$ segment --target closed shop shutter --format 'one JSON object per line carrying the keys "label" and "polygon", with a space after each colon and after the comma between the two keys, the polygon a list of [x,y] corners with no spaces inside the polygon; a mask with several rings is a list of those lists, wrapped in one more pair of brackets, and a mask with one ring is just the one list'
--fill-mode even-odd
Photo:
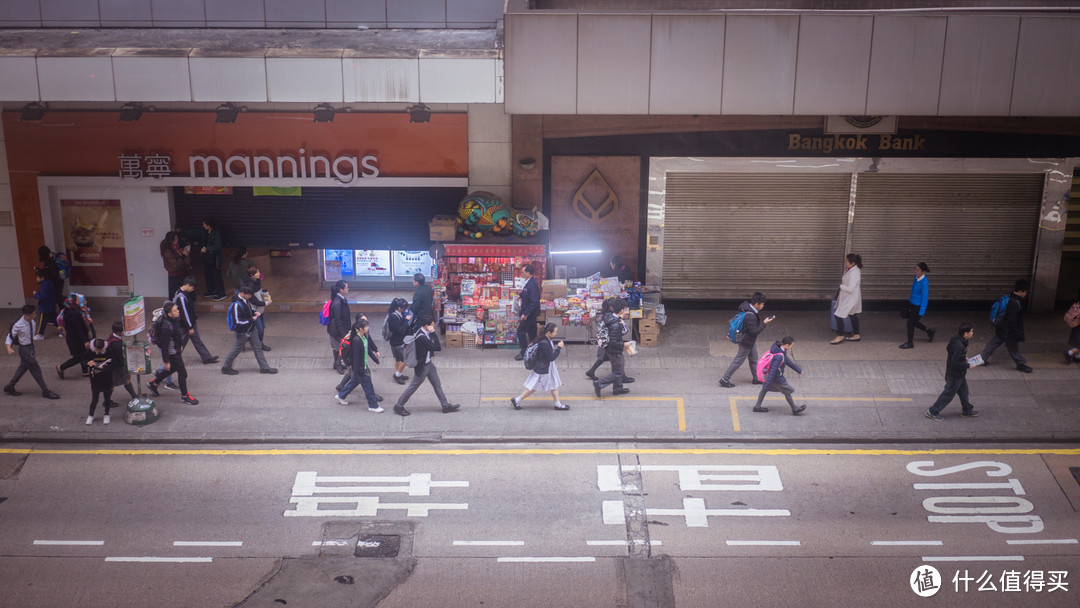
{"label": "closed shop shutter", "polygon": [[301,196],[254,196],[252,188],[236,187],[230,195],[186,194],[183,188],[174,188],[174,207],[177,223],[186,228],[199,228],[203,218],[212,217],[218,221],[226,246],[271,247],[286,247],[291,243],[322,249],[376,249],[427,250],[430,246],[428,223],[434,215],[454,215],[466,192],[466,188],[367,188],[301,188]]}
{"label": "closed shop shutter", "polygon": [[1043,176],[1039,174],[858,174],[857,200],[852,228],[852,251],[863,255],[862,292],[864,299],[907,300],[916,263],[924,260],[930,268],[930,299],[989,300],[1009,292],[1017,278],[1030,278],[1034,261],[1038,219],[1043,189]]}
{"label": "closed shop shutter", "polygon": [[841,277],[850,191],[850,174],[767,174],[667,173],[664,224],[662,288],[665,299],[742,299],[759,290],[776,300],[832,297]]}

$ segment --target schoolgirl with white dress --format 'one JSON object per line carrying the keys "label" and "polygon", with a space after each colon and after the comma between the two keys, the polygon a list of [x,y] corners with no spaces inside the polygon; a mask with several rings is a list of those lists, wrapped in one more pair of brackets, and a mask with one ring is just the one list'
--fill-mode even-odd
{"label": "schoolgirl with white dress", "polygon": [[554,402],[554,408],[561,411],[568,410],[570,406],[560,403],[558,389],[562,385],[555,362],[564,346],[564,341],[553,342],[559,328],[554,323],[547,323],[541,333],[533,340],[533,344],[537,344],[537,350],[536,361],[530,374],[524,383],[525,390],[517,397],[511,399],[511,405],[516,411],[521,409],[520,403],[537,391],[550,391]]}

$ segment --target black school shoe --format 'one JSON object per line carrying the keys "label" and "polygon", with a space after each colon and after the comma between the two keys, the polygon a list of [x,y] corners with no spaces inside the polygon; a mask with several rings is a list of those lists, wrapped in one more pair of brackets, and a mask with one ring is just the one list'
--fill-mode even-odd
{"label": "black school shoe", "polygon": [[3,393],[13,396],[20,396],[23,394],[11,386],[5,385],[3,389]]}
{"label": "black school shoe", "polygon": [[461,405],[457,404],[450,404],[441,407],[443,413],[450,413],[454,412],[459,411]]}
{"label": "black school shoe", "polygon": [[161,396],[158,389],[158,385],[154,381],[150,381],[146,384],[151,393],[155,396]]}
{"label": "black school shoe", "polygon": [[393,406],[393,412],[398,415],[404,417],[408,416],[412,413],[406,409],[402,406]]}

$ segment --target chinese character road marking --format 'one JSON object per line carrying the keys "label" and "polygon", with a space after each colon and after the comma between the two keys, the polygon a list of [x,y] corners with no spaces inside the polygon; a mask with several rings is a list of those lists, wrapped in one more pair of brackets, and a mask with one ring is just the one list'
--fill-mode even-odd
{"label": "chinese character road marking", "polygon": [[[297,505],[297,509],[283,512],[285,517],[316,517],[339,516],[353,517],[360,516],[376,516],[379,509],[405,509],[408,517],[427,517],[430,510],[436,509],[449,510],[464,510],[468,508],[468,503],[381,503],[378,496],[357,496],[355,497],[294,497],[289,500]],[[355,509],[319,509],[319,504],[345,504],[356,505]]]}
{"label": "chinese character road marking", "polygon": [[[405,509],[408,517],[426,517],[432,509],[453,510],[463,510],[468,508],[467,503],[382,503],[379,496],[364,496],[360,494],[385,493],[402,493],[411,496],[429,496],[432,488],[462,488],[470,486],[468,481],[433,481],[429,473],[414,473],[407,476],[320,476],[314,471],[302,471],[297,473],[289,502],[296,504],[296,509],[284,511],[284,517],[376,516],[380,509]],[[351,505],[346,509],[319,509],[323,505]],[[316,494],[349,494],[352,496],[316,496]]]}
{"label": "chinese character road marking", "polygon": [[[654,509],[650,508],[646,510],[647,516],[684,516],[687,527],[708,527],[708,516],[790,516],[790,511],[783,509],[706,509],[704,499],[698,498],[683,498],[683,509]],[[602,506],[604,524],[614,524],[625,525],[623,502],[604,500]]]}
{"label": "chinese character road marking", "polygon": [[[292,492],[293,496],[312,496],[316,493],[371,493],[394,492],[408,493],[409,496],[428,496],[432,487],[469,487],[469,481],[431,481],[431,474],[423,473],[415,473],[402,477],[374,476],[319,476],[313,471],[302,471],[297,474]],[[404,484],[408,485],[387,485],[383,486],[365,485],[374,483]],[[355,484],[331,486],[318,484]]]}
{"label": "chinese character road marking", "polygon": [[[718,465],[710,466],[676,466],[642,465],[625,466],[611,465],[598,465],[598,488],[602,491],[639,491],[639,488],[627,487],[622,481],[620,471],[635,470],[639,472],[656,471],[678,472],[680,490],[685,491],[728,491],[732,490],[761,491],[782,491],[783,487],[777,467],[769,465],[763,466]],[[730,483],[708,483],[710,482],[732,482]],[[707,474],[711,472],[726,474]]]}

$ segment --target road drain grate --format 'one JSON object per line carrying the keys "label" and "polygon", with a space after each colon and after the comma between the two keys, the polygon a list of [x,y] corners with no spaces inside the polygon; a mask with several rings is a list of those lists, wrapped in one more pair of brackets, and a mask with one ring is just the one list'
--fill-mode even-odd
{"label": "road drain grate", "polygon": [[401,541],[400,535],[388,535],[372,534],[360,536],[357,543],[354,555],[357,557],[397,557],[400,549]]}

